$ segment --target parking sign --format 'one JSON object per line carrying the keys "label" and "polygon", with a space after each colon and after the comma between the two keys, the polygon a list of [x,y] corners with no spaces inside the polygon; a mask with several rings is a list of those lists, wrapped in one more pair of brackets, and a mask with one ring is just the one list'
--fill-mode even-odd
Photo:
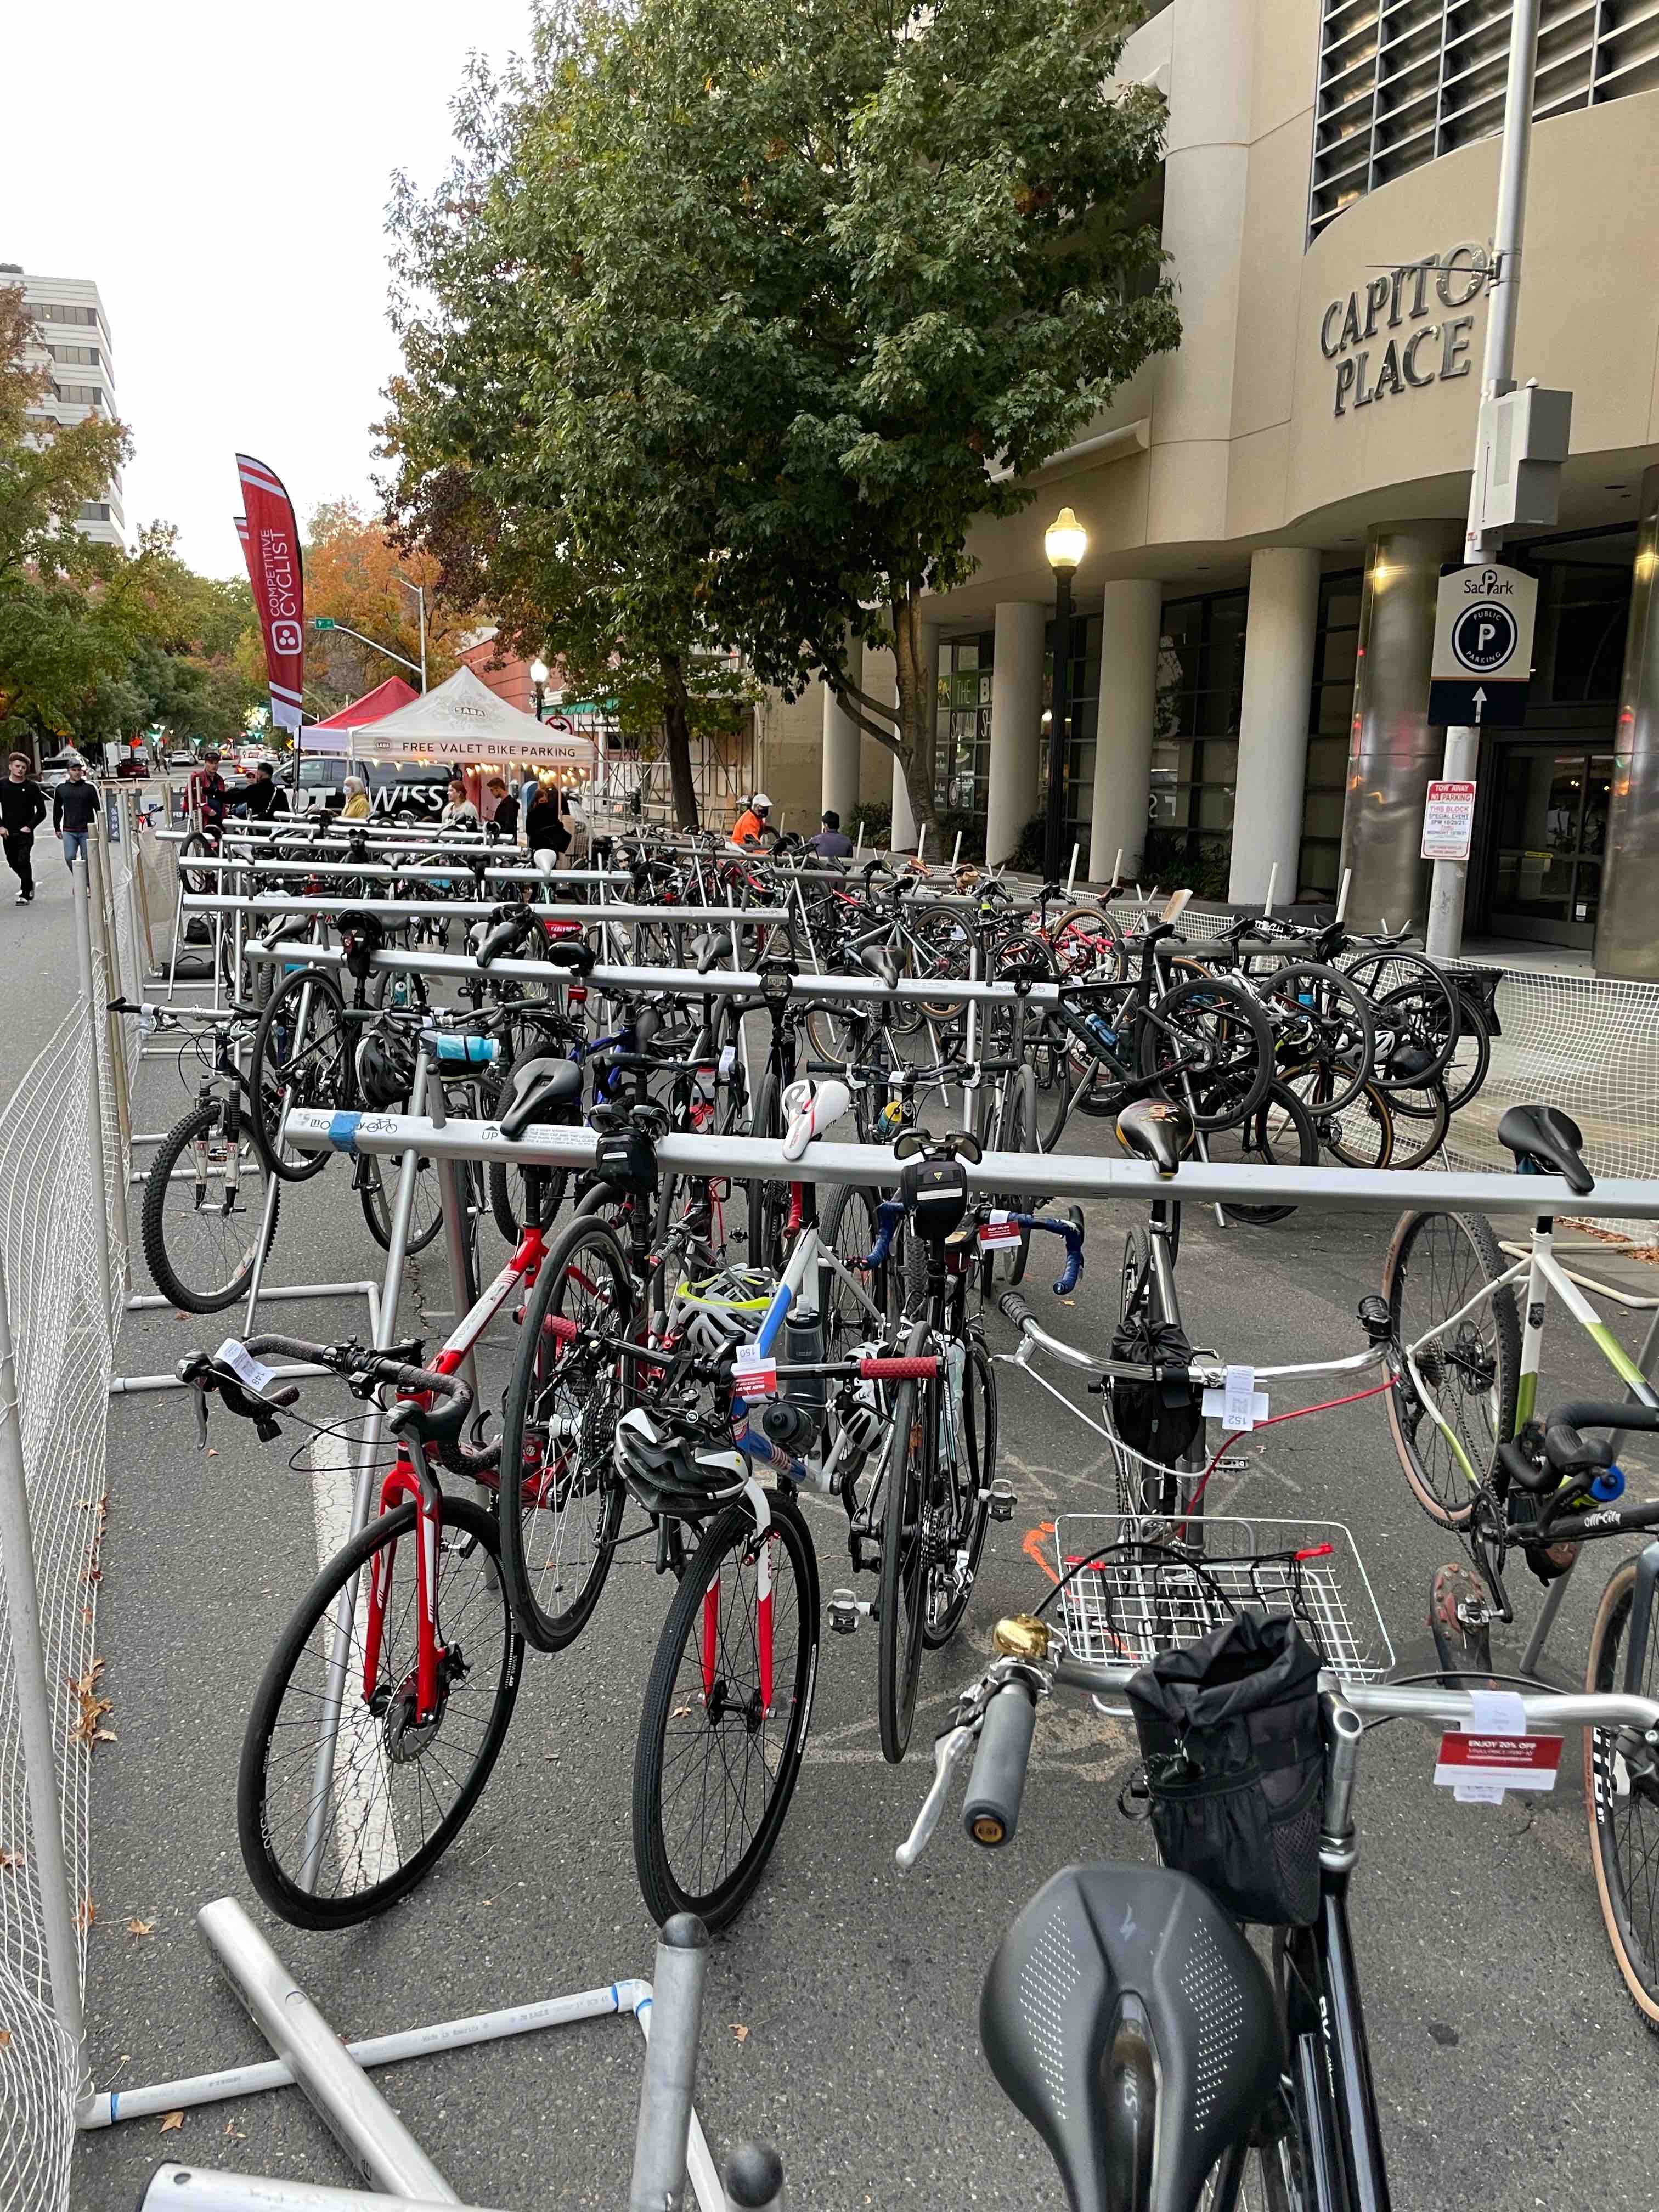
{"label": "parking sign", "polygon": [[1443,573],[1438,588],[1428,719],[1431,725],[1515,727],[1524,720],[1530,677],[1537,580],[1517,569],[1489,562],[1450,567]]}

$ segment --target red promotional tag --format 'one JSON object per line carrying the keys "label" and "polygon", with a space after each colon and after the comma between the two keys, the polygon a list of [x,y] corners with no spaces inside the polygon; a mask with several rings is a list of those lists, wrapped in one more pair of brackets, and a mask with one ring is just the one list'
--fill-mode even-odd
{"label": "red promotional tag", "polygon": [[1458,1798],[1469,1802],[1498,1802],[1506,1790],[1551,1790],[1555,1785],[1564,1741],[1559,1735],[1497,1735],[1449,1730],[1442,1738],[1433,1778],[1437,1785],[1452,1787]]}

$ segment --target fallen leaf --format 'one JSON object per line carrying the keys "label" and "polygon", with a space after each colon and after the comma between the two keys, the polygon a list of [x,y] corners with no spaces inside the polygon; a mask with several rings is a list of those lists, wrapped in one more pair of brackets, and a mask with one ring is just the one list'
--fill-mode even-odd
{"label": "fallen leaf", "polygon": [[690,1717],[692,1708],[687,1706],[682,1706],[673,1709],[672,1717],[677,1719]]}
{"label": "fallen leaf", "polygon": [[156,1923],[154,1920],[146,1922],[137,1917],[131,1917],[127,1923],[127,1932],[135,1937],[147,1937],[154,1933]]}
{"label": "fallen leaf", "polygon": [[160,2131],[166,2132],[182,2130],[184,2113],[181,2108],[168,2112],[162,2117]]}
{"label": "fallen leaf", "polygon": [[0,2029],[0,2049],[10,2048],[12,2038],[10,2032],[5,2029]]}
{"label": "fallen leaf", "polygon": [[76,1916],[76,1926],[82,1931],[88,1930],[94,1923],[96,1916],[95,1905],[89,1891],[84,1896],[82,1905]]}
{"label": "fallen leaf", "polygon": [[0,1871],[14,1869],[24,1864],[23,1853],[0,1848]]}
{"label": "fallen leaf", "polygon": [[739,2022],[732,2025],[732,2032],[735,2040],[741,2044],[749,2039],[750,2030],[747,2025]]}
{"label": "fallen leaf", "polygon": [[218,1452],[217,1448],[212,1447],[208,1447],[206,1456],[218,1456]]}
{"label": "fallen leaf", "polygon": [[235,2141],[246,2140],[246,2131],[237,2128],[234,2119],[227,2121],[224,2134],[226,2139]]}

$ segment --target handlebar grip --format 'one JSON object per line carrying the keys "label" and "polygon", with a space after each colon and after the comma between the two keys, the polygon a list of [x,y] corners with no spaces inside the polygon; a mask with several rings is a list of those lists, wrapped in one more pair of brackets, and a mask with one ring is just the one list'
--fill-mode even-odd
{"label": "handlebar grip", "polygon": [[1659,1431],[1659,1409],[1632,1402],[1616,1403],[1607,1401],[1568,1401],[1552,1411],[1546,1420],[1547,1431],[1562,1428],[1577,1430],[1601,1428],[1649,1432]]}
{"label": "handlebar grip", "polygon": [[864,1380],[895,1382],[932,1379],[938,1373],[939,1361],[936,1355],[915,1355],[912,1356],[872,1357],[860,1358],[859,1376]]}
{"label": "handlebar grip", "polygon": [[1080,1240],[1074,1248],[1068,1243],[1066,1260],[1060,1278],[1054,1284],[1055,1295],[1067,1297],[1075,1288],[1083,1271],[1083,1250]]}
{"label": "handlebar grip", "polygon": [[1015,1291],[1009,1291],[999,1300],[999,1310],[1015,1327],[1022,1328],[1026,1322],[1031,1318],[1029,1304],[1021,1294]]}
{"label": "handlebar grip", "polygon": [[999,1848],[1015,1835],[1036,1717],[1035,1698],[1028,1685],[1015,1679],[1002,1686],[987,1708],[969,1778],[963,1811],[964,1829],[969,1839],[986,1848]]}

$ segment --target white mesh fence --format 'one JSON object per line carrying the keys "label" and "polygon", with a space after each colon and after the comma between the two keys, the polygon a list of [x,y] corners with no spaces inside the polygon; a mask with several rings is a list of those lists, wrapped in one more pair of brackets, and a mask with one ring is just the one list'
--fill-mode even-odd
{"label": "white mesh fence", "polygon": [[[82,1931],[79,1966],[84,1980],[88,1866],[88,1778],[100,1711],[95,1647],[97,1587],[106,1487],[106,1413],[116,1316],[102,1312],[94,1237],[120,1150],[112,1131],[94,1130],[88,1086],[93,1033],[78,1003],[0,1114],[0,1251],[15,1344],[18,1411],[70,1892]],[[80,2055],[53,2015],[40,1891],[25,1803],[26,1784],[11,1621],[0,1584],[0,2021],[8,2039],[0,2054],[0,2207],[6,2212],[58,2212],[67,2203]],[[95,1145],[105,1152],[106,1190],[86,1170]]]}

